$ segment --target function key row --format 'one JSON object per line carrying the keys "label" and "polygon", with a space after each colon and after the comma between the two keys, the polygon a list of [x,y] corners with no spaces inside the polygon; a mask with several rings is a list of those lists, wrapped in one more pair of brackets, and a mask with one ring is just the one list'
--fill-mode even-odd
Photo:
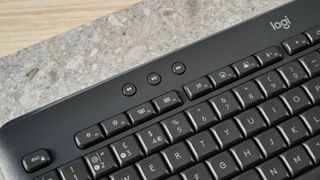
{"label": "function key row", "polygon": [[201,96],[210,92],[215,89],[219,88],[238,79],[245,76],[258,70],[262,67],[269,65],[283,59],[283,57],[277,47],[270,47],[258,53],[253,56],[250,56],[239,61],[231,65],[216,71],[210,74],[206,77],[201,78],[191,82],[183,86],[183,88],[190,100],[193,100]]}
{"label": "function key row", "polygon": [[129,110],[124,114],[120,114],[116,116],[106,120],[100,123],[100,125],[96,125],[83,130],[79,132],[75,135],[75,141],[77,145],[80,149],[84,149],[102,141],[107,138],[115,135],[136,125],[144,122],[153,118],[159,114],[161,114],[173,109],[184,104],[180,97],[176,91],[171,91],[154,99],[150,102],[145,103],[135,107]]}

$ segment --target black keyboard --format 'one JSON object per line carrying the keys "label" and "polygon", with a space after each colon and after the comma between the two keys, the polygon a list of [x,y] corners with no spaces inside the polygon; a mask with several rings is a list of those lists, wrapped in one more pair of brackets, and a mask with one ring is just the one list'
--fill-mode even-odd
{"label": "black keyboard", "polygon": [[211,36],[135,69],[82,91],[71,96],[11,121],[0,129],[0,165],[7,180],[139,180],[156,180],[160,179],[175,180],[196,180],[229,179],[240,180],[285,179],[311,180],[320,178],[320,76],[320,0],[299,0],[281,7],[215,35]]}

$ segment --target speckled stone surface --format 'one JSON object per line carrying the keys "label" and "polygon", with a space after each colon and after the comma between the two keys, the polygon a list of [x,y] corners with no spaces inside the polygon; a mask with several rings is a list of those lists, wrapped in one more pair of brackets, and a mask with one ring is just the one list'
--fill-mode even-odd
{"label": "speckled stone surface", "polygon": [[0,126],[12,119],[89,86],[167,53],[199,39],[217,32],[273,8],[290,1],[290,0],[174,0],[146,0],[129,8],[101,18],[64,33],[11,55],[0,59]]}

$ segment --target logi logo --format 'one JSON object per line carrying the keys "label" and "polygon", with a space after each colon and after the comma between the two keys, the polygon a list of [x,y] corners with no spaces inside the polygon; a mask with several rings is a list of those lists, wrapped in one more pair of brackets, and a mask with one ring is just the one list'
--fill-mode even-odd
{"label": "logi logo", "polygon": [[283,28],[284,29],[286,30],[290,28],[291,23],[288,17],[287,16],[283,16],[285,17],[279,21],[274,22],[270,21],[270,25],[272,26],[273,30],[275,30],[275,31]]}

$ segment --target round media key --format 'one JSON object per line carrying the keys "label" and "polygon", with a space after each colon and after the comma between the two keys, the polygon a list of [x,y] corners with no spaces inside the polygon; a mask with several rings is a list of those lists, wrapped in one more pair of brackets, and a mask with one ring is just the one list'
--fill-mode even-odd
{"label": "round media key", "polygon": [[125,96],[133,96],[136,92],[136,88],[133,84],[129,83],[128,83],[123,86],[122,91]]}
{"label": "round media key", "polygon": [[152,85],[158,85],[161,81],[161,76],[157,73],[154,72],[149,74],[147,79],[149,84]]}
{"label": "round media key", "polygon": [[184,73],[186,69],[185,65],[184,64],[180,62],[177,62],[173,64],[172,69],[173,73],[177,75],[180,75]]}

